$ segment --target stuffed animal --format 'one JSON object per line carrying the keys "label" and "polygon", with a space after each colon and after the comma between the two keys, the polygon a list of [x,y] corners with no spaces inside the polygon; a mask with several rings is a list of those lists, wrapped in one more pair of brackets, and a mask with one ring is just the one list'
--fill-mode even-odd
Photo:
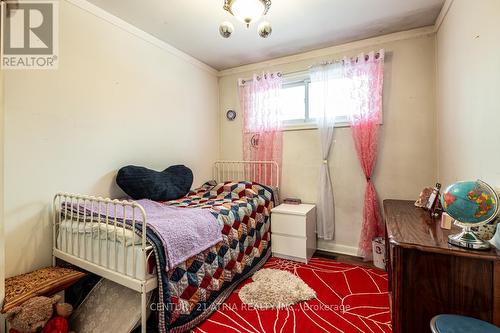
{"label": "stuffed animal", "polygon": [[56,306],[56,314],[45,326],[42,331],[42,333],[68,333],[69,329],[68,320],[73,310],[73,308],[70,304],[66,303],[58,303]]}
{"label": "stuffed animal", "polygon": [[40,296],[34,297],[28,300],[21,305],[13,308],[6,313],[6,318],[9,323],[11,328],[9,332],[12,333],[32,333],[36,332],[44,327],[46,323],[50,320],[53,314],[53,305],[57,303],[62,297],[58,295],[56,295],[51,298]]}

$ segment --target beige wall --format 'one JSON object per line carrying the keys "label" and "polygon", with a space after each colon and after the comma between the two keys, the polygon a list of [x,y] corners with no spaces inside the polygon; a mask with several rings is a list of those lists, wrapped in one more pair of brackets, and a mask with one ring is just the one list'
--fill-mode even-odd
{"label": "beige wall", "polygon": [[[3,302],[5,294],[5,286],[4,282],[5,274],[5,249],[4,226],[4,212],[3,208],[4,200],[3,176],[4,155],[3,157],[4,137],[4,100],[3,96],[4,88],[4,77],[3,72],[4,71],[0,70],[0,307]],[[0,332],[3,332],[2,320],[0,318]]]}
{"label": "beige wall", "polygon": [[[265,70],[289,72],[306,69],[311,65],[326,59],[333,59],[355,55],[361,51],[385,49],[387,54],[385,74],[384,101],[384,122],[381,128],[380,149],[374,180],[381,199],[391,198],[414,199],[423,187],[432,185],[436,180],[435,70],[434,35],[431,33],[422,37],[393,41],[380,42],[375,38],[372,43],[364,41],[362,49],[354,49],[344,46],[312,52],[310,58],[307,54],[274,61],[282,64],[274,66],[264,63],[251,66],[251,71],[233,74],[237,70],[225,71],[219,81],[221,124],[221,159],[240,159],[242,155],[241,123],[242,117],[239,111],[237,121],[231,122],[226,120],[225,113],[229,108],[239,110],[237,91],[237,78],[249,78],[254,72],[259,73]],[[335,135],[336,142],[330,160],[336,204],[336,240],[332,242],[320,242],[318,248],[356,254],[362,220],[362,208],[365,181],[354,149],[350,128],[337,128]],[[317,197],[317,186],[320,163],[319,140],[317,130],[285,131],[284,139],[282,195],[298,197],[307,202],[315,202]],[[302,59],[297,61],[286,59]],[[395,35],[401,38],[402,34]]]}
{"label": "beige wall", "polygon": [[50,264],[52,240],[49,220],[51,199],[58,190],[116,197],[124,194],[114,184],[114,175],[119,167],[129,164],[143,165],[159,170],[175,163],[184,163],[193,169],[198,184],[211,178],[211,166],[218,153],[218,91],[216,74],[193,64],[192,60],[176,55],[66,1],[60,1],[60,61],[58,70],[36,71],[10,71],[5,73],[5,153],[6,275],[10,276]]}
{"label": "beige wall", "polygon": [[445,184],[459,180],[482,179],[494,186],[500,187],[500,155],[498,154],[500,145],[500,104],[499,100],[500,86],[500,1],[496,0],[471,1],[467,0],[454,0],[437,34],[437,100],[439,159],[439,180]]}

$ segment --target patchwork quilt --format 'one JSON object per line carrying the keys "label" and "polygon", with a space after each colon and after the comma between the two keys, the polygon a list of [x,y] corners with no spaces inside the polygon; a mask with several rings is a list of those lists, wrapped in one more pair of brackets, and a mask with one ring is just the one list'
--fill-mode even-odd
{"label": "patchwork quilt", "polygon": [[161,241],[152,233],[148,232],[148,238],[154,247],[157,261],[159,283],[159,300],[155,307],[159,311],[159,332],[183,332],[192,328],[199,324],[218,308],[240,282],[246,279],[265,263],[270,254],[270,212],[276,200],[272,189],[254,182],[228,182],[220,184],[207,183],[178,200],[163,202],[167,205],[185,208],[199,207],[210,210],[222,227],[223,240],[215,245],[169,270],[161,249]]}

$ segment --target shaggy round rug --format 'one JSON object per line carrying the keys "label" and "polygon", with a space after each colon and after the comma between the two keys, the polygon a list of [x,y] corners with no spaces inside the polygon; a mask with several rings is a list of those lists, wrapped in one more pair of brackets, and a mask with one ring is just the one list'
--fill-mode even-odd
{"label": "shaggy round rug", "polygon": [[252,278],[253,282],[243,286],[239,292],[239,296],[243,303],[258,309],[278,309],[285,308],[300,302],[316,298],[316,294],[314,290],[309,287],[304,281],[297,276],[287,271],[275,269],[262,269],[254,274]]}

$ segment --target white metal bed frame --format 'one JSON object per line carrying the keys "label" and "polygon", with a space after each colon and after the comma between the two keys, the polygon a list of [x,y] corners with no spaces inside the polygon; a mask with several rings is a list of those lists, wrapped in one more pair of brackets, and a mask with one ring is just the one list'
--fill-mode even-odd
{"label": "white metal bed frame", "polygon": [[[147,224],[146,212],[142,206],[133,201],[112,199],[78,194],[58,193],[53,198],[53,265],[57,258],[140,293],[141,297],[141,332],[146,333],[147,309],[147,293],[157,288],[158,284],[157,277],[148,278],[148,261],[153,252],[153,247],[148,243],[146,234]],[[280,177],[278,164],[273,161],[215,161],[213,168],[214,179],[218,182],[244,180],[255,181],[278,188]],[[133,241],[128,246],[124,239],[121,245],[117,240],[117,235],[125,236],[126,229],[134,231],[137,223],[141,223],[141,240],[140,245]],[[85,237],[87,233],[87,224],[90,224],[91,241],[96,233],[98,243],[98,261],[94,260],[94,247],[90,248],[91,260],[87,260],[87,242]],[[73,237],[73,223],[84,223],[83,258],[80,252],[80,237],[77,232],[76,252]],[[105,262],[101,262],[102,247],[101,243],[101,230],[100,226],[94,232],[93,223],[106,223],[105,245],[107,250]],[[61,237],[66,237],[65,247],[57,244],[61,223],[65,221],[71,221],[71,228],[65,227]],[[143,264],[144,272],[137,272],[135,259],[136,247],[140,247]],[[127,209],[132,210],[132,218],[126,218],[131,223],[127,225],[117,217],[117,212],[122,211],[124,217]],[[127,246],[132,247],[132,274],[127,274]],[[118,247],[123,247],[123,272],[118,271],[118,260],[117,253]],[[95,206],[99,213],[103,207],[106,212],[105,216],[90,214],[82,207],[90,207],[91,212]],[[110,265],[109,250],[110,246],[114,246],[115,252],[114,268]],[[113,228],[114,239],[110,240],[108,236],[108,227]],[[70,213],[67,209],[62,209],[62,203],[68,204],[73,208]],[[114,213],[113,217],[108,217],[110,207]],[[68,247],[68,235],[73,240]],[[265,184],[265,180],[269,180],[269,184]]]}
{"label": "white metal bed frame", "polygon": [[214,163],[213,174],[214,179],[218,182],[240,180],[248,180],[257,182],[277,188],[279,188],[280,182],[280,175],[278,162],[272,161],[217,161]]}

